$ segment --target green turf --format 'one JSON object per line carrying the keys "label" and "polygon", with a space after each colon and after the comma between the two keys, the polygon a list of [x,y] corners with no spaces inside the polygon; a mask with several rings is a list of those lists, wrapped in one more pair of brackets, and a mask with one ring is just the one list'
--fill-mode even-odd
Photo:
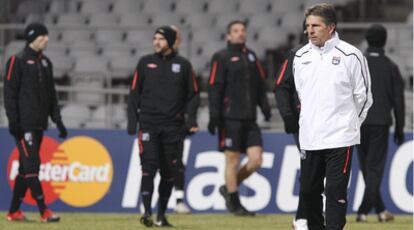
{"label": "green turf", "polygon": [[[51,223],[47,224],[40,223],[37,213],[26,213],[29,218],[34,221],[27,223],[23,223],[9,222],[4,218],[6,213],[0,213],[4,217],[0,219],[0,230],[17,229],[27,230],[46,229],[74,229],[72,230],[95,229],[101,230],[108,229],[114,229],[118,230],[131,229],[147,229],[138,222],[138,214],[112,214],[84,213],[58,213],[62,218],[61,222],[56,224]],[[217,230],[233,230],[244,229],[248,230],[271,229],[291,229],[292,215],[258,215],[255,217],[237,217],[226,214],[207,214],[177,215],[171,214],[168,219],[175,227],[175,229],[194,229]],[[356,223],[354,214],[347,217],[348,221],[345,229],[354,230],[413,230],[413,220],[412,216],[396,216],[395,221],[388,223],[378,223],[375,216],[369,216],[369,223]]]}

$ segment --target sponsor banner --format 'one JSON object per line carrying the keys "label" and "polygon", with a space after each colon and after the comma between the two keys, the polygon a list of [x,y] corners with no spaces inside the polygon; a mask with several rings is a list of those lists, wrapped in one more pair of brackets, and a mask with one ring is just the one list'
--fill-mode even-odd
{"label": "sponsor banner", "polygon": [[[122,130],[69,130],[69,137],[65,139],[58,139],[56,130],[46,131],[41,148],[41,163],[39,175],[46,198],[46,203],[55,211],[100,212],[138,212],[141,206],[140,191],[141,170],[139,156],[139,148],[136,138],[129,136]],[[263,132],[264,147],[263,164],[261,169],[246,180],[240,187],[241,202],[250,210],[262,213],[292,213],[296,211],[299,191],[299,167],[300,155],[291,136],[281,133]],[[186,165],[186,185],[185,200],[195,213],[210,213],[225,212],[225,204],[217,189],[224,183],[224,155],[216,150],[217,138],[205,132],[200,132],[185,141],[183,160]],[[413,213],[413,158],[412,133],[406,135],[406,142],[398,148],[389,138],[389,148],[381,190],[386,207],[389,211],[399,214]],[[10,203],[15,179],[18,174],[18,154],[14,140],[9,134],[7,128],[0,130],[0,210],[7,210]],[[355,212],[361,202],[365,185],[359,169],[356,149],[352,163],[352,169],[348,197],[348,212]],[[36,211],[35,202],[27,191],[23,209]],[[160,179],[157,174],[152,207],[156,207],[158,196],[156,191]],[[169,208],[173,207],[176,199],[170,199]],[[242,164],[248,160],[242,155]]]}

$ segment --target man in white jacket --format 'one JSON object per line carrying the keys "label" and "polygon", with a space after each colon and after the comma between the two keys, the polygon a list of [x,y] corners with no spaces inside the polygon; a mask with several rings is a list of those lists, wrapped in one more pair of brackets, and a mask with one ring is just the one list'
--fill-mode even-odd
{"label": "man in white jacket", "polygon": [[[301,109],[299,121],[299,140],[301,148],[301,157],[304,161],[301,180],[301,193],[304,197],[304,202],[308,212],[308,223],[309,229],[325,229],[325,222],[322,213],[322,193],[325,192],[326,199],[326,229],[343,229],[346,222],[347,198],[347,188],[351,166],[353,146],[360,143],[360,126],[365,118],[368,110],[372,103],[372,97],[370,87],[370,76],[366,60],[362,53],[355,47],[339,39],[336,29],[337,22],[334,6],[325,3],[315,5],[306,10],[305,14],[307,31],[309,39],[309,43],[296,52],[293,64],[294,79],[301,105]],[[325,191],[321,191],[317,184],[322,182],[326,178]]]}

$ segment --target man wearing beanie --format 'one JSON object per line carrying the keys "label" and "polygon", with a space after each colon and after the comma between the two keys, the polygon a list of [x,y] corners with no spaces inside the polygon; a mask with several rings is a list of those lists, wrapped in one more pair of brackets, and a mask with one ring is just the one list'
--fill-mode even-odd
{"label": "man wearing beanie", "polygon": [[384,47],[386,43],[387,35],[386,29],[381,25],[373,25],[368,30],[366,34],[366,39],[369,46],[365,53],[370,70],[372,85],[372,93],[374,102],[367,115],[366,119],[361,127],[361,142],[358,148],[360,166],[366,186],[364,194],[363,200],[358,210],[357,222],[366,222],[368,213],[374,208],[378,216],[380,222],[390,221],[394,219],[393,215],[387,211],[381,197],[380,188],[387,154],[389,130],[392,123],[392,113],[394,114],[395,124],[394,140],[395,144],[400,145],[404,142],[404,134],[403,130],[404,126],[405,107],[404,102],[404,84],[397,65],[384,54]]}
{"label": "man wearing beanie", "polygon": [[47,28],[43,25],[38,23],[32,23],[27,26],[25,30],[26,45],[24,49],[15,55],[11,56],[7,63],[6,70],[6,77],[4,83],[4,100],[7,117],[8,117],[10,134],[15,138],[16,143],[19,153],[19,173],[15,180],[12,202],[6,218],[10,221],[22,221],[27,219],[20,209],[20,205],[23,200],[27,190],[30,188],[32,196],[36,202],[40,212],[42,222],[57,222],[60,218],[54,214],[46,205],[44,196],[38,176],[40,167],[40,156],[39,152],[43,137],[43,133],[47,128],[49,115],[59,130],[59,137],[64,138],[68,135],[62,121],[53,79],[52,63],[42,52],[46,47],[49,41]]}
{"label": "man wearing beanie", "polygon": [[[133,77],[128,102],[128,119],[127,132],[131,135],[136,135],[139,122],[138,140],[142,170],[141,187],[142,200],[145,211],[140,221],[143,225],[150,227],[154,225],[161,227],[169,227],[173,226],[167,221],[165,214],[174,183],[175,177],[183,167],[181,157],[182,148],[185,134],[197,132],[198,128],[196,119],[199,100],[198,88],[193,69],[189,61],[176,54],[173,47],[176,39],[176,32],[169,26],[161,26],[155,32],[153,38],[154,53],[143,56],[139,61]],[[153,221],[152,216],[151,200],[154,188],[154,176],[159,169],[161,180],[158,188],[159,198],[158,211],[156,221]]]}
{"label": "man wearing beanie", "polygon": [[[265,73],[255,53],[246,47],[246,39],[247,35],[245,22],[236,20],[229,23],[227,27],[227,49],[220,50],[213,55],[211,63],[211,70],[209,82],[209,119],[208,130],[213,136],[217,131],[219,140],[219,151],[224,150],[225,158],[225,185],[220,186],[219,191],[225,200],[228,211],[238,216],[254,216],[255,213],[247,210],[240,201],[238,190],[241,183],[261,167],[263,151],[261,133],[256,121],[256,110],[259,105],[266,121],[270,120],[271,114],[265,88]],[[239,168],[240,161],[242,153],[246,153],[248,159],[247,163]]]}

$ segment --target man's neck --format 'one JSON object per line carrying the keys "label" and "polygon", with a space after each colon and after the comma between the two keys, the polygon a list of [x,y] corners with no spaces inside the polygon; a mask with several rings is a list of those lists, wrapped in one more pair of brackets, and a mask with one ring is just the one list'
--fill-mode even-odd
{"label": "man's neck", "polygon": [[33,43],[30,43],[29,46],[30,48],[37,52],[41,51],[40,50],[39,48],[35,47]]}

